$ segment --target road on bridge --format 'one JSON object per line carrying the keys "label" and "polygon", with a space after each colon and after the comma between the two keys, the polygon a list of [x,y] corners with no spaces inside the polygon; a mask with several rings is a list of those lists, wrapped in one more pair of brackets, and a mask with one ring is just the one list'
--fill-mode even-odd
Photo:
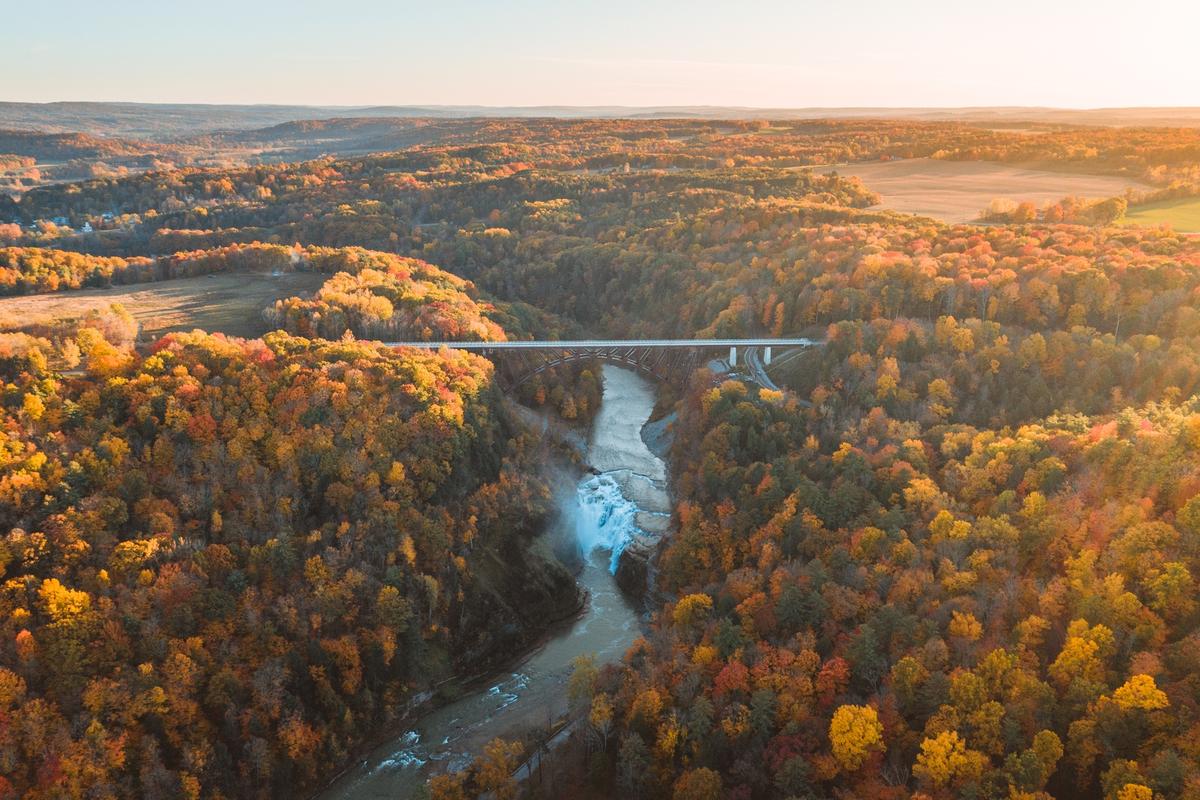
{"label": "road on bridge", "polygon": [[510,365],[506,379],[512,385],[516,385],[547,369],[580,359],[597,358],[643,371],[661,380],[669,380],[670,371],[696,365],[700,351],[729,348],[728,370],[741,373],[765,388],[778,389],[766,371],[773,351],[817,346],[824,342],[805,338],[724,338],[720,339],[561,340],[471,341],[405,341],[384,343],[390,347],[432,350],[449,349],[471,351],[494,358],[505,352],[512,353],[521,364],[515,368]]}
{"label": "road on bridge", "polygon": [[804,347],[822,344],[817,340],[802,338],[744,338],[740,339],[652,339],[630,340],[544,340],[534,341],[524,340],[487,342],[471,341],[408,341],[386,342],[386,346],[430,349],[493,350],[541,349],[566,350],[585,350],[629,347],[634,348],[702,348],[751,347]]}

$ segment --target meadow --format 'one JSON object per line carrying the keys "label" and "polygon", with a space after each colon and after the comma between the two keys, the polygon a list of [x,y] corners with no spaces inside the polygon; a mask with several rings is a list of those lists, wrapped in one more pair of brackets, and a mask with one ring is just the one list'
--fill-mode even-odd
{"label": "meadow", "polygon": [[0,327],[5,329],[79,318],[94,310],[103,311],[115,302],[121,305],[139,322],[142,335],[155,337],[178,331],[189,331],[196,328],[243,337],[259,336],[270,329],[261,312],[276,300],[318,289],[326,277],[315,273],[294,272],[277,275],[254,273],[210,275],[107,289],[93,289],[64,293],[42,294],[0,299]]}
{"label": "meadow", "polygon": [[984,161],[951,161],[918,158],[838,166],[838,174],[856,176],[882,197],[881,208],[932,217],[951,223],[974,221],[993,199],[1004,198],[1016,201],[1031,201],[1039,207],[1070,195],[1099,199],[1123,194],[1127,188],[1144,189],[1146,184],[1127,178],[1030,169],[1008,164]]}
{"label": "meadow", "polygon": [[1200,199],[1193,197],[1152,203],[1133,207],[1126,214],[1125,219],[1128,223],[1144,226],[1152,226],[1168,224],[1177,231],[1191,233],[1200,233]]}

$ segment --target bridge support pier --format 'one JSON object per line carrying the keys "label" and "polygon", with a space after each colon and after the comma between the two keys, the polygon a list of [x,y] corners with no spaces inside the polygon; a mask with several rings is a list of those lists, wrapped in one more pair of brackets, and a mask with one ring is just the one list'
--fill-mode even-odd
{"label": "bridge support pier", "polygon": [[764,364],[770,366],[772,359],[772,350],[771,346],[766,346],[764,353]]}
{"label": "bridge support pier", "polygon": [[737,363],[737,350],[736,346],[731,346],[729,352],[729,364],[731,368],[736,367]]}

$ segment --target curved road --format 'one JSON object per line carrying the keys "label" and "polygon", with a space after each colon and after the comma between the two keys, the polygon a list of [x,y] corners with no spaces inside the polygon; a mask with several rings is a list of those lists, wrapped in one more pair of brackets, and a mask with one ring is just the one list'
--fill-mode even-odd
{"label": "curved road", "polygon": [[755,346],[747,347],[744,358],[745,370],[751,379],[763,387],[775,391],[779,391],[779,387],[772,381],[767,372],[766,367],[761,360],[759,348]]}

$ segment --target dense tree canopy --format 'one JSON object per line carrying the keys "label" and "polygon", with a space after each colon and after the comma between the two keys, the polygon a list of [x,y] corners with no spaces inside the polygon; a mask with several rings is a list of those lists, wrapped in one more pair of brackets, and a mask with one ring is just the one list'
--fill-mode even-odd
{"label": "dense tree canopy", "polygon": [[[547,511],[536,462],[544,449],[508,417],[487,361],[461,353],[391,352],[360,340],[551,338],[582,332],[626,336],[822,335],[826,344],[773,366],[780,392],[700,370],[674,396],[673,529],[661,553],[647,634],[613,667],[584,663],[572,688],[589,765],[578,791],[634,798],[1193,798],[1200,792],[1200,610],[1195,597],[1200,558],[1200,241],[1163,229],[1111,227],[1131,197],[994,209],[992,225],[953,225],[871,209],[878,195],[829,165],[890,158],[985,159],[1136,177],[1167,193],[1193,194],[1200,160],[1194,130],[1066,128],[1008,131],[940,122],[480,121],[446,125],[399,152],[229,169],[180,169],[32,190],[15,206],[24,223],[63,215],[92,234],[26,226],[0,254],[0,292],[26,294],[233,271],[309,270],[330,276],[320,290],[264,310],[276,331],[255,342],[193,332],[134,347],[136,324],[119,308],[65,325],[0,333],[0,797],[275,797],[312,787],[438,680],[485,662],[576,602],[569,575],[524,545]],[[542,374],[519,389],[520,399],[586,421],[600,402],[594,364]],[[519,748],[497,740],[464,773],[436,779],[434,797],[511,796]]]}
{"label": "dense tree canopy", "polygon": [[[277,334],[251,343],[198,333],[168,336],[145,355],[122,353],[81,333],[87,376],[67,379],[46,370],[45,343],[13,341],[5,354],[1,507],[8,531],[0,541],[0,713],[4,776],[0,791],[10,796],[268,796],[288,787],[311,786],[363,739],[365,731],[394,717],[420,690],[503,642],[503,631],[525,615],[554,614],[553,597],[526,589],[527,609],[507,606],[497,587],[474,575],[479,554],[516,552],[546,510],[547,492],[528,467],[529,445],[517,439],[496,399],[487,361],[462,353],[390,353],[372,345],[323,343]],[[542,570],[570,596],[570,575],[530,561],[524,568]]]}

